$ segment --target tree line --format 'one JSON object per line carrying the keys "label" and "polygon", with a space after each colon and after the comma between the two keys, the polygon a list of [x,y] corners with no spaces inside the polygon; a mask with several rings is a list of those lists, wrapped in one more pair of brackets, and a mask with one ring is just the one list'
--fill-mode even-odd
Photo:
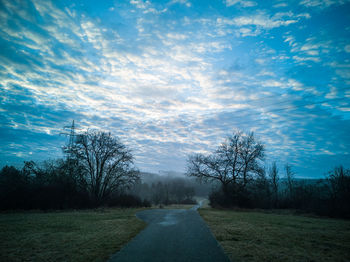
{"label": "tree line", "polygon": [[[71,136],[70,143],[62,149],[66,157],[56,160],[51,160],[38,163],[31,161],[25,162],[23,168],[19,169],[12,166],[4,166],[0,172],[0,210],[21,209],[52,209],[85,208],[103,206],[141,206],[194,203],[194,196],[199,194],[206,194],[210,188],[205,186],[199,187],[188,179],[180,178],[174,178],[146,183],[141,181],[141,174],[134,164],[134,158],[129,148],[116,137],[107,132],[89,130],[80,134]],[[283,171],[279,170],[276,163],[266,167],[264,162],[265,152],[265,145],[257,140],[253,133],[246,134],[241,132],[235,132],[222,143],[210,154],[193,154],[188,157],[187,176],[196,178],[201,182],[207,182],[215,188],[209,195],[210,204],[214,207],[232,207],[278,209],[293,209],[330,216],[350,218],[350,170],[339,166],[330,171],[324,179],[315,180],[305,179],[297,179],[290,165],[285,165]]]}
{"label": "tree line", "polygon": [[133,187],[130,192],[135,195],[145,200],[150,202],[155,205],[160,205],[183,204],[196,204],[194,197],[197,193],[194,186],[190,184],[189,178],[183,177],[177,177],[169,178],[158,179],[149,183],[144,182],[140,183],[136,183]]}
{"label": "tree line", "polygon": [[137,197],[125,194],[126,190],[140,180],[140,173],[135,167],[132,153],[120,140],[109,133],[95,130],[89,130],[70,138],[71,142],[63,148],[66,158],[38,163],[27,161],[22,169],[18,169],[12,166],[4,166],[0,172],[0,206],[1,210],[14,209],[55,209],[95,207],[105,205],[137,206],[150,205]]}
{"label": "tree line", "polygon": [[209,198],[211,206],[218,207],[233,207],[270,209],[274,208],[292,209],[324,215],[328,216],[350,218],[350,169],[345,169],[341,166],[335,168],[327,174],[326,178],[317,180],[300,179],[296,179],[291,166],[287,164],[284,168],[284,175],[282,178],[275,162],[269,167],[264,166],[265,147],[261,142],[256,139],[253,133],[245,134],[241,132],[236,132],[227,138],[213,153],[205,155],[199,154],[190,155],[188,159],[187,172],[188,176],[198,178],[200,181],[216,183],[220,186],[210,194]]}
{"label": "tree line", "polygon": [[187,185],[188,179],[184,178],[175,178],[156,181],[149,185],[141,180],[141,173],[134,165],[134,158],[131,152],[118,138],[111,135],[111,133],[93,130],[89,130],[80,134],[75,134],[71,131],[70,142],[63,149],[65,157],[61,159],[44,161],[38,164],[33,161],[25,161],[23,168],[19,169],[12,166],[4,166],[0,172],[0,210],[27,209],[67,209],[88,208],[102,206],[117,206],[128,207],[175,204],[194,203],[194,187]]}

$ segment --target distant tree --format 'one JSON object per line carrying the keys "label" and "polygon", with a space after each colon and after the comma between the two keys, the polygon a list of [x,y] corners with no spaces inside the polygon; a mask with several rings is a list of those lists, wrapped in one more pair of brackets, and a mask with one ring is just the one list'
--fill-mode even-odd
{"label": "distant tree", "polygon": [[338,167],[334,168],[334,170],[330,171],[328,175],[327,180],[329,184],[329,190],[331,210],[331,215],[346,217],[350,218],[350,204],[349,206],[350,200],[350,169],[344,169],[342,165]]}
{"label": "distant tree", "polygon": [[169,188],[170,194],[170,201],[173,203],[178,203],[178,204],[182,203],[186,200],[192,200],[195,194],[195,192],[194,187],[186,185],[186,180],[182,178],[175,178],[168,182],[167,184]]}
{"label": "distant tree", "polygon": [[253,207],[264,208],[269,208],[271,205],[271,191],[270,182],[265,171],[266,170],[259,172],[256,177],[250,184],[249,191],[251,191],[252,197],[252,202],[251,206]]}
{"label": "distant tree", "polygon": [[157,183],[153,183],[151,188],[152,192],[152,199],[153,203],[157,205],[159,204],[163,204],[168,201],[167,200],[165,189],[165,188],[162,182],[158,181]]}
{"label": "distant tree", "polygon": [[89,200],[88,193],[82,182],[82,171],[77,169],[75,173],[72,174],[70,169],[71,165],[68,160],[62,159],[58,159],[56,160],[47,160],[40,163],[36,163],[32,161],[26,161],[22,171],[24,175],[31,178],[31,208],[50,209],[81,208],[85,208],[89,206]]}
{"label": "distant tree", "polygon": [[193,199],[193,198],[195,195],[195,191],[194,187],[188,186],[190,187],[185,187],[184,190],[184,195],[186,200]]}
{"label": "distant tree", "polygon": [[223,193],[228,196],[232,190],[235,191],[239,190],[243,191],[249,181],[263,170],[259,161],[264,159],[264,148],[263,144],[256,140],[253,133],[245,134],[241,132],[236,132],[227,138],[226,141],[221,144],[215,152],[209,155],[197,154],[189,156],[187,170],[187,175],[198,178],[205,181],[219,181],[221,184]]}
{"label": "distant tree", "polygon": [[99,131],[89,130],[84,133],[77,135],[74,145],[70,149],[69,155],[73,158],[78,160],[83,172],[85,183],[92,199],[97,206],[105,200],[113,193],[117,191],[130,186],[139,180],[139,171],[134,168],[133,163],[133,157],[130,151],[125,145],[120,142],[118,138],[114,137],[109,133]]}
{"label": "distant tree", "polygon": [[279,172],[277,167],[276,162],[273,162],[273,163],[269,170],[269,176],[271,183],[273,194],[273,203],[274,207],[277,207],[278,199],[278,192],[279,180],[279,176],[278,172]]}
{"label": "distant tree", "polygon": [[292,170],[292,169],[291,165],[287,164],[285,166],[285,174],[287,189],[287,194],[290,200],[293,200],[294,194],[294,190],[295,182],[294,178],[295,174]]}
{"label": "distant tree", "polygon": [[29,203],[28,203],[30,195],[30,181],[31,183],[30,177],[26,176],[22,171],[12,166],[6,166],[1,169],[0,174],[0,209],[26,209]]}

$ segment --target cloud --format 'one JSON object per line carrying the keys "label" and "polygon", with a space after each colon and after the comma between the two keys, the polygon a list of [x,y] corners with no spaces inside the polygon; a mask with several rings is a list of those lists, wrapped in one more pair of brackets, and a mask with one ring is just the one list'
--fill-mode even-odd
{"label": "cloud", "polygon": [[332,40],[319,40],[319,38],[314,36],[312,37],[308,37],[301,41],[297,41],[295,37],[288,34],[284,36],[285,40],[284,41],[291,47],[290,52],[294,54],[292,57],[297,63],[305,63],[312,62],[316,63],[321,62],[323,57],[322,54],[329,54],[331,49],[334,48]]}
{"label": "cloud", "polygon": [[332,99],[332,98],[336,98],[338,93],[337,90],[337,88],[333,86],[331,86],[330,91],[328,94],[326,94],[325,98]]}
{"label": "cloud", "polygon": [[[110,131],[119,136],[134,150],[137,164],[150,171],[161,169],[184,169],[187,154],[193,152],[211,152],[233,129],[254,130],[267,145],[269,160],[278,155],[281,161],[293,160],[303,166],[303,159],[307,153],[315,152],[341,154],[340,141],[347,147],[350,143],[347,134],[349,123],[345,121],[349,104],[342,101],[337,102],[330,99],[347,95],[342,88],[348,76],[346,59],[337,54],[346,55],[346,41],[339,37],[339,46],[335,46],[334,42],[317,34],[304,34],[302,21],[313,18],[312,14],[298,13],[291,7],[289,12],[271,12],[266,6],[249,8],[249,1],[228,1],[230,14],[223,12],[215,12],[204,5],[196,5],[196,10],[189,1],[171,1],[167,3],[133,0],[127,3],[117,2],[112,11],[98,13],[109,9],[110,5],[94,9],[93,15],[87,6],[68,6],[49,1],[22,1],[6,2],[0,13],[0,18],[3,25],[0,31],[0,70],[1,132],[5,138],[1,143],[1,158],[13,159],[45,158],[44,150],[48,150],[54,155],[60,155],[59,146],[64,144],[65,138],[58,135],[73,118],[81,129],[94,128]],[[312,104],[323,97],[331,100],[323,104]],[[326,141],[332,141],[333,145],[328,145]]]}
{"label": "cloud", "polygon": [[272,6],[275,8],[287,7],[289,5],[285,2],[280,2],[282,3],[278,3]]}
{"label": "cloud", "polygon": [[307,7],[314,8],[314,7],[321,8],[321,9],[326,8],[333,5],[340,5],[350,2],[347,0],[302,0],[299,4]]}
{"label": "cloud", "polygon": [[350,45],[346,45],[344,49],[346,51],[344,52],[350,53]]}
{"label": "cloud", "polygon": [[294,57],[293,55],[293,59],[297,61],[298,62],[302,62],[302,63],[310,61],[315,62],[315,63],[320,62],[320,58],[316,57],[303,57],[295,55]]}
{"label": "cloud", "polygon": [[225,3],[227,7],[233,6],[235,5],[239,5],[243,7],[252,7],[257,5],[258,4],[254,1],[240,0],[225,0]]}
{"label": "cloud", "polygon": [[130,4],[131,4],[135,6],[140,9],[144,9],[148,7],[150,5],[150,1],[145,1],[145,2],[142,0],[130,0]]}
{"label": "cloud", "polygon": [[190,1],[186,0],[171,0],[169,3],[169,5],[177,4],[181,4],[187,6],[187,7],[191,7],[192,5]]}
{"label": "cloud", "polygon": [[130,4],[134,5],[137,8],[142,10],[143,14],[160,14],[166,12],[167,12],[168,9],[166,8],[161,9],[157,9],[153,6],[151,2],[147,0],[146,1],[140,0],[130,0]]}
{"label": "cloud", "polygon": [[223,18],[217,18],[217,25],[227,25],[240,27],[251,26],[268,30],[271,29],[283,26],[287,26],[298,22],[298,19],[294,18],[292,13],[278,13],[272,16],[262,12],[253,15],[239,16],[231,19]]}
{"label": "cloud", "polygon": [[203,25],[211,24],[217,28],[216,32],[212,35],[221,37],[234,34],[238,37],[257,36],[265,33],[270,30],[281,27],[286,27],[296,25],[303,20],[312,17],[307,13],[303,13],[295,14],[292,12],[281,12],[270,14],[265,11],[259,11],[259,10],[251,14],[244,14],[238,13],[234,16],[230,18],[226,17],[217,17],[214,23],[211,20],[205,19],[200,20]]}

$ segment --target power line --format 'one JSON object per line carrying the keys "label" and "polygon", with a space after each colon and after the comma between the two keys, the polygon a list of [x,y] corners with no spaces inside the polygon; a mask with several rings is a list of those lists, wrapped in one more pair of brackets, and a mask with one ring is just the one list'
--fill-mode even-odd
{"label": "power line", "polygon": [[77,129],[75,125],[75,121],[73,120],[71,125],[69,126],[64,126],[63,130],[64,129],[70,129],[70,131],[66,132],[61,132],[60,135],[64,135],[69,137],[69,139],[68,143],[64,148],[66,149],[64,149],[67,153],[68,159],[72,158],[71,157],[71,153],[70,153],[73,147],[74,147],[75,139],[78,135],[76,132]]}

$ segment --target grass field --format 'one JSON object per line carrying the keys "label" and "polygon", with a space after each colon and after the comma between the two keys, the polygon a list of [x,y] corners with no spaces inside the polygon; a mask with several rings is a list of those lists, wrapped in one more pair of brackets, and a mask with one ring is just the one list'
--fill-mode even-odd
{"label": "grass field", "polygon": [[94,210],[63,212],[41,213],[16,213],[0,214],[0,261],[4,262],[11,261],[43,261],[47,262],[52,261],[106,261],[110,255],[114,253],[139,232],[146,225],[134,216],[137,209],[106,209],[92,211]]}
{"label": "grass field", "polygon": [[327,261],[331,262],[350,261],[350,221],[321,218],[314,218],[302,216],[265,213],[259,212],[254,212],[232,211],[211,209],[207,208],[198,210],[209,226],[214,235],[221,244],[231,260],[239,262],[244,261],[250,262],[265,261],[273,262],[278,261],[318,262]]}

